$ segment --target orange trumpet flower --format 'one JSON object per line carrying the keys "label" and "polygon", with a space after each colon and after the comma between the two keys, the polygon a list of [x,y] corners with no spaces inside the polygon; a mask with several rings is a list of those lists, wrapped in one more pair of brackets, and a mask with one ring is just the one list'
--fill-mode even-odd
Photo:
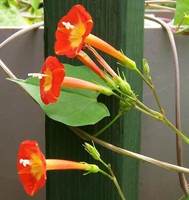
{"label": "orange trumpet flower", "polygon": [[67,14],[67,15],[63,16],[58,23],[58,26],[56,32],[55,53],[58,55],[64,55],[71,58],[74,58],[86,44],[98,49],[107,54],[110,55],[115,58],[121,63],[131,69],[136,69],[136,65],[134,61],[129,58],[120,51],[116,49],[112,46],[106,42],[91,33],[93,26],[93,21],[91,16],[82,5],[78,4],[74,6],[73,6]]}
{"label": "orange trumpet flower", "polygon": [[90,15],[82,5],[76,4],[78,5],[73,6],[67,14],[67,15],[63,16],[58,23],[58,26],[56,32],[55,53],[58,55],[64,55],[70,58],[74,57],[79,53],[83,46],[85,38],[89,35],[93,27],[93,23],[92,19]]}
{"label": "orange trumpet flower", "polygon": [[60,94],[61,86],[64,79],[65,73],[64,69],[64,65],[61,63],[59,61],[56,57],[50,56],[45,60],[41,70],[42,74],[42,78],[40,80],[40,92],[42,101],[46,104],[53,103],[55,103],[57,100]]}
{"label": "orange trumpet flower", "polygon": [[67,160],[49,159],[45,159],[45,157],[41,151],[36,141],[29,140],[25,140],[20,144],[18,153],[17,162],[17,167],[19,178],[23,186],[25,191],[28,195],[32,196],[41,188],[45,185],[46,179],[46,171],[51,170],[82,170],[87,171],[91,173],[95,173],[99,172],[100,169],[95,165],[82,162],[76,162]]}
{"label": "orange trumpet flower", "polygon": [[[65,73],[64,66],[56,57],[50,56],[45,60],[44,66],[43,64],[42,69],[42,74],[34,73],[29,74],[40,78],[40,92],[41,98],[44,104],[46,104],[55,103],[58,99],[60,95],[61,88],[64,87],[70,88],[81,89],[91,90],[97,92],[99,92],[106,95],[112,95],[113,93],[111,89],[110,88],[95,84],[91,82],[71,77],[65,77]],[[104,76],[102,71],[101,71],[98,67],[93,70],[98,70],[97,73],[101,73],[101,76]]]}

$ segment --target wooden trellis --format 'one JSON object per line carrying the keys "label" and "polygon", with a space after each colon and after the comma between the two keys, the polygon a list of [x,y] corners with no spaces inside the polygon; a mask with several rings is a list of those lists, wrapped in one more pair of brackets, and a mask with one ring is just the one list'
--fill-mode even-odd
{"label": "wooden trellis", "polygon": [[[143,20],[144,4],[143,0],[56,0],[45,0],[45,52],[46,56],[50,55],[54,55],[54,34],[58,20],[76,3],[82,4],[88,9],[92,16],[95,24],[93,32],[100,37],[112,44],[117,48],[122,50],[137,62],[140,67],[143,55]],[[110,181],[100,175],[94,175],[82,176],[80,172],[53,172],[48,174],[47,189],[47,200],[82,200],[86,199],[95,200],[108,200],[119,199],[119,197]],[[47,157],[54,158],[62,158],[81,161],[88,161],[93,162],[82,148],[83,141],[75,135],[65,126],[46,117],[46,151]],[[119,146],[138,152],[140,148],[140,113],[131,111],[123,117],[102,136],[103,139]],[[105,160],[111,163],[113,168],[117,175],[123,189],[127,196],[127,200],[136,200],[138,195],[138,161],[120,156],[107,150],[97,146]],[[131,84],[135,92],[140,95],[142,94],[142,81],[132,72],[125,70],[126,75],[128,80]],[[115,99],[102,99],[107,103],[112,114],[115,115],[117,105]],[[94,132],[105,125],[110,119],[107,118],[94,127],[86,127],[90,132]],[[108,59],[116,69],[117,67],[115,60]]]}

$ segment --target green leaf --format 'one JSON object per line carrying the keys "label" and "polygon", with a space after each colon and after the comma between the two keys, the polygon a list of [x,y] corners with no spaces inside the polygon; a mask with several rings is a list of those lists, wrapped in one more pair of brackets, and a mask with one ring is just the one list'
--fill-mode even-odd
{"label": "green leaf", "polygon": [[39,6],[40,2],[40,0],[31,0],[31,4],[34,9],[37,10]]}
{"label": "green leaf", "polygon": [[[105,117],[110,115],[108,109],[104,104],[97,101],[97,96],[98,98],[99,93],[90,91],[73,89],[64,89],[61,91],[61,95],[57,103],[48,105],[43,104],[40,97],[39,90],[39,80],[35,78],[28,78],[30,79],[23,80],[17,79],[19,80],[10,79],[14,82],[20,85],[40,106],[46,114],[49,117],[59,122],[72,126],[81,126],[94,124],[96,123]],[[105,85],[105,83],[93,73],[85,67],[75,67],[68,65],[66,67],[67,76],[77,77],[92,81],[92,82],[101,83]]]}
{"label": "green leaf", "polygon": [[8,3],[10,7],[18,7],[19,4],[17,0],[8,0]]}
{"label": "green leaf", "polygon": [[97,75],[85,66],[72,66],[74,65],[65,64],[65,66],[66,76],[70,76],[92,82],[100,85],[107,86],[107,84]]}
{"label": "green leaf", "polygon": [[39,8],[39,4],[42,3],[42,0],[26,0],[23,2],[16,0],[0,0],[0,26],[6,26],[4,27],[11,26],[22,26],[28,24],[32,24],[43,20],[43,8]]}
{"label": "green leaf", "polygon": [[176,3],[176,11],[174,19],[174,24],[177,25],[181,24],[182,25],[189,25],[189,19],[186,17],[184,16],[189,14],[189,0],[177,0]]}

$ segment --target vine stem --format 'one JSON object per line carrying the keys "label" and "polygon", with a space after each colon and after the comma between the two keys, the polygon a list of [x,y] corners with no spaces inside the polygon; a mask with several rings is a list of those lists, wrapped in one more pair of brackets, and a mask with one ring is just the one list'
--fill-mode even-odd
{"label": "vine stem", "polygon": [[158,119],[161,118],[163,118],[164,115],[154,110],[153,110],[141,102],[140,100],[136,99],[136,105],[137,105],[148,112],[149,113],[155,116],[156,117],[158,117]]}
{"label": "vine stem", "polygon": [[139,111],[146,114],[147,115],[157,120],[158,120],[158,117],[157,117],[153,114],[147,111],[143,108],[142,108],[139,106],[135,105],[135,108]]}
{"label": "vine stem", "polygon": [[171,128],[173,130],[174,130],[177,135],[178,136],[179,136],[185,140],[183,141],[186,141],[189,145],[189,138],[187,137],[173,125],[165,116],[163,120],[162,120],[164,124],[165,124]]}
{"label": "vine stem", "polygon": [[106,126],[101,129],[96,133],[93,135],[96,137],[100,135],[107,129],[116,121],[120,118],[123,113],[122,112],[118,112],[118,113]]}
{"label": "vine stem", "polygon": [[[156,111],[155,111],[144,104],[139,100],[137,99],[133,99],[136,103],[135,108],[140,111],[153,118],[157,120],[162,122],[170,128],[175,132],[177,137],[175,137],[179,139],[182,138],[188,145],[189,143],[189,138],[181,131],[175,126],[173,125],[171,121],[169,121],[165,115]],[[132,97],[127,96],[130,98]]]}
{"label": "vine stem", "polygon": [[162,114],[164,114],[164,110],[162,106],[161,105],[160,100],[158,96],[154,85],[152,81],[148,82],[150,81],[146,79],[146,78],[141,72],[138,68],[136,68],[136,72],[137,72],[140,77],[141,75],[141,77],[146,84],[148,85],[152,92],[157,104],[159,109]]}
{"label": "vine stem", "polygon": [[17,38],[22,35],[28,32],[30,32],[30,31],[38,28],[44,24],[44,22],[38,22],[40,23],[36,23],[20,30],[13,34],[5,40],[0,44],[0,48],[1,48],[3,47],[16,38]]}
{"label": "vine stem", "polygon": [[110,166],[109,170],[112,176],[112,180],[118,192],[120,197],[122,200],[126,200],[126,199],[122,191],[120,186],[114,173],[111,168]]}
{"label": "vine stem", "polygon": [[[150,20],[154,21],[162,26],[166,31],[168,35],[172,50],[174,58],[175,70],[175,112],[175,121],[176,127],[177,129],[181,129],[181,120],[180,93],[180,72],[178,59],[178,55],[176,45],[173,34],[170,27],[162,20],[152,16],[145,15],[145,18]],[[184,165],[183,164],[183,151],[182,142],[178,136],[177,134],[176,136],[176,145],[177,163],[180,166]],[[185,195],[189,195],[189,192],[188,183],[184,174],[182,173],[178,173],[179,177],[180,185],[183,190],[185,194]]]}
{"label": "vine stem", "polygon": [[176,4],[176,1],[170,0],[148,0],[144,2],[147,3],[155,3],[159,4],[164,3],[171,3]]}
{"label": "vine stem", "polygon": [[151,80],[152,88],[151,89],[154,97],[156,101],[160,111],[164,116],[165,114],[165,112],[162,106],[161,105],[159,97],[157,93],[154,85],[152,81]]}
{"label": "vine stem", "polygon": [[[122,200],[126,200],[125,195],[124,195],[120,186],[114,173],[112,169],[110,164],[105,163],[102,159],[99,159],[100,162],[107,168],[111,175],[111,176],[105,172],[104,176],[105,175],[108,176],[112,181],[114,184],[117,190],[119,195]],[[104,173],[103,169],[102,172],[103,173]]]}
{"label": "vine stem", "polygon": [[137,104],[135,106],[136,109],[157,120],[162,122],[169,127],[175,132],[177,136],[181,137],[188,145],[189,143],[189,139],[185,134],[172,124],[173,123],[169,121],[166,116],[149,108],[143,104],[143,103],[138,100],[136,102]]}
{"label": "vine stem", "polygon": [[0,65],[1,67],[9,77],[9,78],[16,79],[17,79],[16,75],[6,66],[4,62],[0,59]]}
{"label": "vine stem", "polygon": [[100,171],[99,172],[103,175],[107,177],[111,180],[112,180],[112,176],[105,172],[104,170],[100,169]]}
{"label": "vine stem", "polygon": [[[122,200],[126,200],[126,199],[117,180],[117,178],[115,177],[114,173],[112,177],[112,180],[120,196],[120,197]],[[113,172],[112,172],[113,173]]]}
{"label": "vine stem", "polygon": [[148,86],[152,89],[152,85],[151,84],[142,73],[137,67],[135,70],[138,74]]}
{"label": "vine stem", "polygon": [[104,59],[105,58],[101,58],[103,57],[91,46],[87,44],[85,45],[92,54],[93,52],[93,54],[96,58],[100,65],[104,67],[104,68],[111,76],[115,78],[115,77],[119,77],[118,76],[114,71]]}
{"label": "vine stem", "polygon": [[42,15],[38,16],[34,16],[27,14],[23,13],[19,14],[23,17],[30,19],[43,19],[43,16]]}
{"label": "vine stem", "polygon": [[72,131],[74,133],[79,137],[84,140],[89,141],[91,140],[100,145],[116,153],[121,155],[131,157],[140,160],[150,163],[159,167],[170,171],[177,172],[185,173],[189,174],[189,168],[187,168],[171,164],[167,162],[165,162],[149,157],[133,152],[119,147],[102,140],[93,136],[82,130],[78,128],[69,126],[69,127]]}
{"label": "vine stem", "polygon": [[167,7],[169,6],[163,6],[158,4],[152,3],[147,3],[149,2],[145,3],[146,5],[147,6],[151,8],[155,8],[160,9],[168,10],[172,12],[175,12],[176,11],[175,8]]}

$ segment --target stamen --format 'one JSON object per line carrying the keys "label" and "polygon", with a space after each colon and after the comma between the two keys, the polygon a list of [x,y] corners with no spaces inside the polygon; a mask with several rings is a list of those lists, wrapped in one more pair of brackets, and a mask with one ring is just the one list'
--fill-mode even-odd
{"label": "stamen", "polygon": [[68,30],[69,30],[74,28],[74,24],[73,26],[70,22],[62,22],[63,26]]}
{"label": "stamen", "polygon": [[30,165],[30,160],[26,159],[20,159],[19,162],[21,164],[25,167],[28,165]]}
{"label": "stamen", "polygon": [[28,73],[29,78],[30,77],[39,78],[37,79],[42,79],[42,78],[47,76],[47,75],[39,73]]}

